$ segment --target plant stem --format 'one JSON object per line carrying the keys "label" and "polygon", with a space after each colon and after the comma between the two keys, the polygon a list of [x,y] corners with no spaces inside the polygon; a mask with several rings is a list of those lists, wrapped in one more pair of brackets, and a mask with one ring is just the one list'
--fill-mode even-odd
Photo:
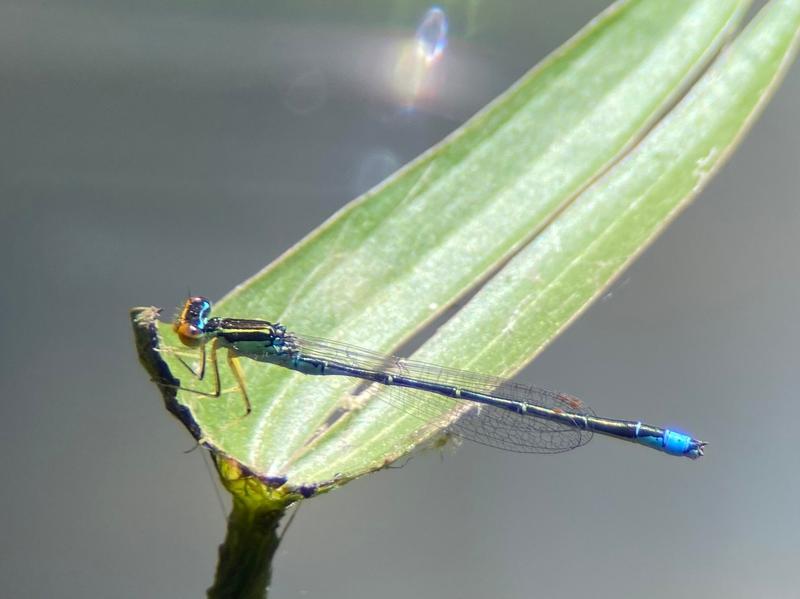
{"label": "plant stem", "polygon": [[215,580],[207,595],[210,599],[247,598],[266,599],[271,579],[271,563],[281,540],[277,533],[278,526],[285,513],[285,510],[266,509],[238,499],[234,496],[233,508],[228,520],[228,527],[225,540],[219,549],[219,558]]}

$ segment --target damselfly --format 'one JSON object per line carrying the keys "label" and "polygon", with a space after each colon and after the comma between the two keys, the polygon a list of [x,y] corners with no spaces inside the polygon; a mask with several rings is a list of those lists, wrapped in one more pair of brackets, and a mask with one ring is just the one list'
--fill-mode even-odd
{"label": "damselfly", "polygon": [[638,421],[600,418],[574,397],[497,378],[379,354],[341,343],[291,333],[282,325],[261,320],[211,317],[211,301],[202,297],[192,297],[187,300],[174,325],[175,330],[185,344],[200,348],[200,368],[194,374],[202,381],[206,372],[206,363],[210,362],[215,381],[213,392],[191,391],[217,397],[221,392],[217,353],[219,348],[227,349],[227,361],[243,395],[248,415],[252,409],[239,359],[243,357],[262,362],[272,363],[308,375],[349,377],[387,388],[377,396],[393,405],[429,423],[448,413],[447,428],[459,436],[479,443],[512,451],[528,453],[554,453],[566,451],[587,443],[595,433],[633,442],[670,454],[695,459],[703,455],[705,443],[680,432],[648,425]]}

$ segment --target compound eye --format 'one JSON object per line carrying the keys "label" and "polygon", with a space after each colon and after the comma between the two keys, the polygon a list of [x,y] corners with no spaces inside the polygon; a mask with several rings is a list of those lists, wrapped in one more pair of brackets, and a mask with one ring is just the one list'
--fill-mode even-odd
{"label": "compound eye", "polygon": [[202,336],[202,330],[191,323],[186,321],[180,321],[176,323],[175,328],[176,333],[185,341],[196,340]]}

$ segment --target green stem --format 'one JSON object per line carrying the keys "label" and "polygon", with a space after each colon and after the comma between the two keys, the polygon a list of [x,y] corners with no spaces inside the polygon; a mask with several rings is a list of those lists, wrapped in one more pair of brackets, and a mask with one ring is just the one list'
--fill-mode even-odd
{"label": "green stem", "polygon": [[271,579],[271,569],[272,561],[281,540],[277,533],[277,529],[285,511],[259,507],[234,497],[233,508],[228,520],[228,528],[226,538],[219,550],[219,558],[215,580],[207,595],[210,599],[247,598],[266,599]]}

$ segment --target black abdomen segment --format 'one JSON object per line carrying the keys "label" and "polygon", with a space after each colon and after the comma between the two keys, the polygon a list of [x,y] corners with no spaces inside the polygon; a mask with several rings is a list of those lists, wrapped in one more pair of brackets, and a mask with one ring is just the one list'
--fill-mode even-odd
{"label": "black abdomen segment", "polygon": [[513,401],[453,386],[355,367],[339,362],[306,357],[299,354],[282,354],[279,361],[284,366],[307,374],[348,376],[388,386],[398,386],[420,390],[455,399],[463,399],[504,409],[518,414],[534,416],[571,427],[641,444],[674,455],[682,455],[694,459],[703,455],[704,444],[684,434],[635,421],[600,418],[579,413],[559,410],[527,403]]}

